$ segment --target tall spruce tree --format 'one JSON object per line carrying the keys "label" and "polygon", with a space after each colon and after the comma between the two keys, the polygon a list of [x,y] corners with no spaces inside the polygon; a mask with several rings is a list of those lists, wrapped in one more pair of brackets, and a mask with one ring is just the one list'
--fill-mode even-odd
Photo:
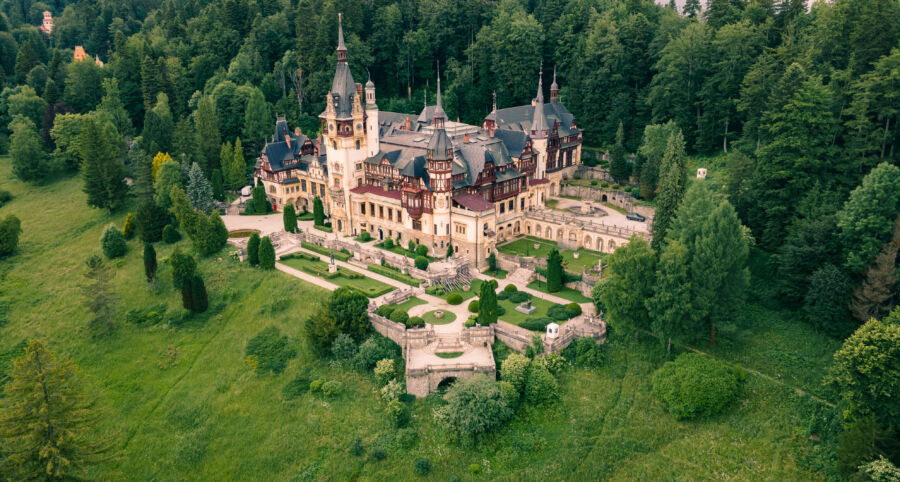
{"label": "tall spruce tree", "polygon": [[297,227],[297,219],[294,207],[292,204],[286,204],[283,210],[283,222],[285,231],[290,232],[296,231]]}
{"label": "tall spruce tree", "polygon": [[254,88],[251,92],[247,103],[243,127],[243,135],[251,146],[255,148],[260,148],[264,145],[266,136],[273,125],[273,121],[270,107],[263,94],[259,89]]}
{"label": "tall spruce tree", "polygon": [[139,205],[144,203],[153,202],[155,192],[153,182],[153,161],[149,155],[142,151],[138,155],[134,168],[134,182],[136,199]]}
{"label": "tall spruce tree", "polygon": [[59,357],[40,340],[29,340],[23,357],[14,361],[6,389],[6,397],[0,400],[0,439],[7,454],[0,469],[16,480],[51,480],[62,479],[75,480],[88,478],[90,470],[109,461],[115,444],[113,440],[97,433],[96,428],[100,423],[103,414],[98,408],[77,366],[68,357]]}
{"label": "tall spruce tree", "polygon": [[100,125],[95,119],[87,119],[83,131],[79,137],[78,150],[82,163],[82,176],[84,183],[84,191],[88,197],[87,202],[89,206],[105,209],[109,214],[124,203],[127,193],[123,168],[116,158],[116,146],[111,132],[112,126],[108,129]]}
{"label": "tall spruce tree", "polygon": [[156,252],[152,244],[144,242],[143,258],[145,273],[148,282],[155,279],[157,268],[157,257]]}
{"label": "tall spruce tree", "polygon": [[657,206],[653,222],[653,236],[652,245],[654,249],[659,250],[666,236],[686,189],[687,180],[686,169],[686,155],[684,149],[684,140],[680,131],[669,137],[666,152],[661,162],[660,173],[659,194],[657,198]]}
{"label": "tall spruce tree", "polygon": [[109,122],[115,127],[120,135],[129,135],[132,130],[132,123],[121,99],[118,81],[114,76],[103,80],[103,84],[104,95],[98,107],[97,112],[98,120],[102,122]]}
{"label": "tall spruce tree", "polygon": [[896,218],[900,212],[900,168],[889,163],[881,163],[865,176],[860,186],[853,190],[843,207],[837,214],[837,225],[840,230],[838,238],[844,253],[846,268],[852,273],[860,273],[879,254],[883,245],[891,240]]}
{"label": "tall spruce tree", "polygon": [[667,352],[671,351],[671,339],[684,339],[692,337],[699,330],[691,324],[696,321],[691,313],[691,300],[692,282],[690,270],[690,254],[688,248],[678,240],[672,240],[663,247],[656,273],[656,282],[653,296],[647,300],[647,308],[651,321],[651,329],[667,342]]}
{"label": "tall spruce tree", "polygon": [[244,152],[242,142],[239,137],[235,142],[232,162],[233,184],[232,190],[238,190],[246,184],[247,178],[246,170],[247,166],[244,155]]}
{"label": "tall spruce tree", "polygon": [[478,323],[485,326],[496,323],[499,315],[496,291],[497,285],[495,280],[482,282],[480,289],[479,298]]}
{"label": "tall spruce tree", "polygon": [[207,215],[211,213],[215,205],[212,187],[198,164],[194,163],[191,168],[187,190],[188,197],[193,208]]}
{"label": "tall spruce tree", "polygon": [[247,253],[247,260],[250,266],[257,266],[259,263],[259,248],[261,240],[258,233],[255,232],[249,237],[246,249]]}
{"label": "tall spruce tree", "polygon": [[220,146],[219,120],[216,111],[215,100],[210,96],[205,96],[200,99],[197,109],[194,113],[194,123],[196,135],[196,140],[197,152],[200,162],[199,162],[205,173],[210,173],[214,169],[220,167],[218,158]]}
{"label": "tall spruce tree", "polygon": [[550,252],[547,259],[547,272],[546,276],[548,293],[558,292],[563,287],[565,274],[564,273],[562,265],[562,258],[558,250],[554,248]]}
{"label": "tall spruce tree", "polygon": [[623,333],[633,331],[637,340],[639,330],[648,330],[652,328],[646,302],[653,294],[655,286],[655,277],[656,255],[648,243],[644,239],[634,235],[625,246],[618,247],[609,259],[609,264],[604,273],[606,279],[599,297],[600,304],[606,308],[606,317],[613,328]]}
{"label": "tall spruce tree", "polygon": [[314,225],[324,225],[324,209],[322,201],[317,195],[314,199],[313,204]]}
{"label": "tall spruce tree", "polygon": [[220,169],[213,170],[210,183],[212,188],[213,198],[217,201],[223,202],[225,200],[224,183],[222,173]]}
{"label": "tall spruce tree", "polygon": [[613,147],[610,151],[610,165],[609,172],[613,179],[617,182],[623,183],[628,181],[629,173],[629,167],[625,157],[626,155],[624,143],[624,132],[622,123],[620,120],[616,134],[616,141]]}

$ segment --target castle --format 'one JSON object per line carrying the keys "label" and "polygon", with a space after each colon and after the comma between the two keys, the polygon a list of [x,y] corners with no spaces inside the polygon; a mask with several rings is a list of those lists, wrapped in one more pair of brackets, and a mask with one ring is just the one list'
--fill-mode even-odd
{"label": "castle", "polygon": [[376,102],[374,84],[369,80],[365,86],[354,82],[348,63],[341,23],[339,19],[336,71],[321,119],[321,135],[315,142],[296,130],[292,133],[284,119],[277,120],[274,138],[262,150],[254,175],[275,207],[291,204],[300,210],[311,210],[314,197],[321,198],[334,232],[341,236],[356,236],[366,230],[377,240],[391,238],[405,246],[409,241],[429,246],[433,255],[443,256],[449,249],[481,266],[499,241],[526,233],[525,214],[542,207],[548,196],[560,194],[560,181],[572,177],[581,157],[582,136],[571,113],[559,100],[555,72],[548,104],[544,101],[541,71],[536,96],[530,105],[498,109],[495,96],[492,110],[479,126],[449,121],[442,107],[439,77],[435,106],[426,105],[416,119],[407,114],[380,111]]}

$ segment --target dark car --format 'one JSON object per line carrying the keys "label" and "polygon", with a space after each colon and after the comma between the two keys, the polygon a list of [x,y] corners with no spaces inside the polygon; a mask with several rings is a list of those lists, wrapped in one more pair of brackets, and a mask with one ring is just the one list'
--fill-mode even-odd
{"label": "dark car", "polygon": [[647,221],[645,217],[639,214],[632,212],[631,213],[627,213],[626,218],[629,220],[641,222]]}

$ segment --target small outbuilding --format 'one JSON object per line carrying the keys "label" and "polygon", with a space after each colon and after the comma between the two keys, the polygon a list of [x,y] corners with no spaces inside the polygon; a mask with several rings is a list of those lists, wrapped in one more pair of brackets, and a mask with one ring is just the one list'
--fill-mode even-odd
{"label": "small outbuilding", "polygon": [[549,339],[556,339],[559,335],[559,325],[556,323],[549,323],[546,328],[546,337]]}

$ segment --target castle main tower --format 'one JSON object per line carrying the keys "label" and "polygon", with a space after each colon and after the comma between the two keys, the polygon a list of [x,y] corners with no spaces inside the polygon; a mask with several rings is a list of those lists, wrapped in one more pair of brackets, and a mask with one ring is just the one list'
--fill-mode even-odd
{"label": "castle main tower", "polygon": [[[343,235],[351,234],[353,214],[349,199],[350,190],[362,184],[364,177],[363,160],[378,152],[377,108],[374,104],[374,84],[371,88],[371,102],[374,109],[370,109],[369,102],[364,98],[362,85],[354,82],[347,61],[347,50],[344,44],[341,17],[339,13],[337,57],[336,69],[331,89],[326,95],[326,107],[324,112],[319,116],[322,122],[322,137],[327,160],[329,184],[332,201],[332,230]],[[367,123],[367,114],[374,116],[374,123]],[[374,136],[370,133],[374,129]]]}
{"label": "castle main tower", "polygon": [[[426,168],[432,193],[432,203],[433,209],[432,220],[433,224],[432,233],[434,237],[435,250],[445,248],[450,242],[450,215],[452,188],[452,181],[453,145],[445,130],[446,114],[443,109],[441,103],[440,78],[438,73],[437,102],[433,116],[433,123],[434,131],[427,147],[427,163]],[[435,253],[438,257],[444,254],[442,250]]]}

